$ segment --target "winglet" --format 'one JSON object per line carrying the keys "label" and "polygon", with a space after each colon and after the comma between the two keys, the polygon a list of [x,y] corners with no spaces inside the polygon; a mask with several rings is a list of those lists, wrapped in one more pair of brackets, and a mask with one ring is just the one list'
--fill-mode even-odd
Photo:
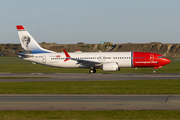
{"label": "winglet", "polygon": [[71,57],[66,51],[64,48],[63,50],[66,56],[66,60],[65,58],[64,62],[70,60],[69,58]]}

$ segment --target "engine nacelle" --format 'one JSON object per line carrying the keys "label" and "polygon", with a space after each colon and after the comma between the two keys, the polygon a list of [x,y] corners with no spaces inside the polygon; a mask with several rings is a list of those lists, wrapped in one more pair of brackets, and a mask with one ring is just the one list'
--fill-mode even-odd
{"label": "engine nacelle", "polygon": [[101,69],[104,71],[119,71],[121,69],[118,67],[118,63],[114,62],[108,62],[110,63],[105,63],[103,64]]}

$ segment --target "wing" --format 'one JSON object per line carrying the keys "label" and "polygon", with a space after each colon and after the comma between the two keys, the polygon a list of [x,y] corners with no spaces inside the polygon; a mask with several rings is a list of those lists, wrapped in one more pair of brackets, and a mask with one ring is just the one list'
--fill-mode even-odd
{"label": "wing", "polygon": [[72,58],[71,57],[66,51],[64,48],[63,50],[66,56],[66,59],[63,61],[72,60],[79,62],[76,64],[81,64],[82,66],[87,67],[98,66],[102,64],[103,63],[99,62],[87,60],[80,59]]}
{"label": "wing", "polygon": [[81,64],[81,67],[88,68],[95,66],[99,66],[103,63],[100,62],[92,61],[80,59],[71,58],[71,60],[77,61],[78,63],[76,64]]}
{"label": "wing", "polygon": [[80,59],[71,58],[69,59],[74,60],[80,63],[88,63],[97,64],[101,64],[101,62],[92,61]]}

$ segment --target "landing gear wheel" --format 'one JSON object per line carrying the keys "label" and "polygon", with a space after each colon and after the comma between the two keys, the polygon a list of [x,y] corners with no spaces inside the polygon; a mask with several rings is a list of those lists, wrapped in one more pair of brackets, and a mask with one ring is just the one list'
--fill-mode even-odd
{"label": "landing gear wheel", "polygon": [[89,73],[93,73],[94,71],[95,70],[91,69],[90,68]]}
{"label": "landing gear wheel", "polygon": [[90,68],[89,73],[96,73],[96,70],[95,69],[91,69]]}
{"label": "landing gear wheel", "polygon": [[153,71],[154,75],[156,72],[155,68]]}

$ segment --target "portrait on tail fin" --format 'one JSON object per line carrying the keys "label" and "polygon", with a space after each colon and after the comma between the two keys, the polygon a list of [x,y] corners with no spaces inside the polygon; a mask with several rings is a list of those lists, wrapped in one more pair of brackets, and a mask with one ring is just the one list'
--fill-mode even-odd
{"label": "portrait on tail fin", "polygon": [[29,36],[26,35],[22,37],[21,40],[23,44],[22,46],[24,54],[32,54],[32,52],[30,48],[31,47],[28,47],[29,44],[31,40]]}
{"label": "portrait on tail fin", "polygon": [[45,53],[56,53],[56,52],[45,49],[40,46],[35,40],[22,25],[18,25],[16,26],[17,28],[19,37],[23,51],[24,54],[30,54]]}

